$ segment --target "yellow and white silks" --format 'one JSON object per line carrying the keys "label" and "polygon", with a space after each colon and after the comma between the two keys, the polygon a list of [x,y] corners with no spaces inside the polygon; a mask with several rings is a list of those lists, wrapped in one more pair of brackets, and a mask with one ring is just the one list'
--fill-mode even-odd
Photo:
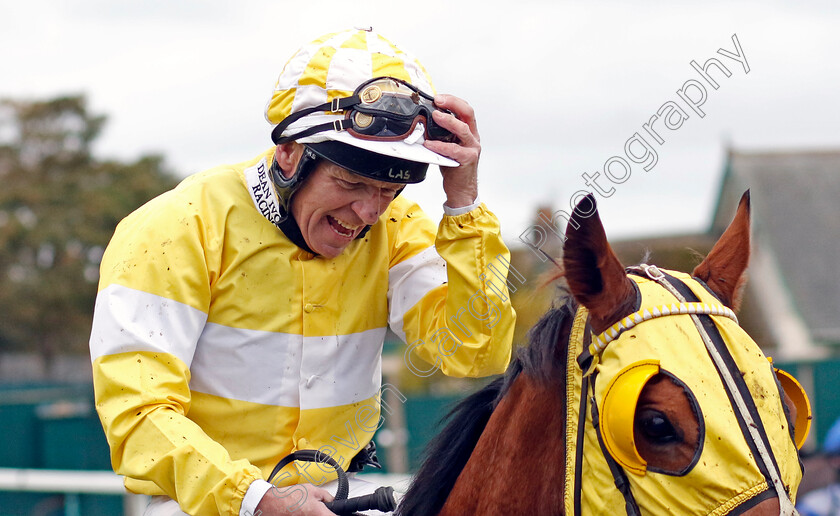
{"label": "yellow and white silks", "polygon": [[[236,515],[251,481],[264,478],[280,458],[299,449],[323,449],[344,466],[371,438],[379,422],[382,345],[388,326],[408,343],[424,342],[412,352],[452,376],[479,376],[502,373],[509,362],[515,315],[509,303],[480,280],[489,262],[499,255],[510,260],[494,215],[482,205],[466,214],[444,217],[437,231],[419,207],[400,195],[367,234],[333,260],[316,257],[296,247],[267,218],[275,201],[266,166],[273,158],[273,149],[248,162],[212,169],[184,180],[179,186],[144,205],[120,223],[104,256],[90,344],[97,408],[109,443],[113,467],[133,492],[174,497],[186,513]],[[499,316],[492,324],[467,315],[448,327],[463,343],[455,350],[438,347],[438,332],[478,294],[495,305]],[[284,479],[282,485],[304,482],[323,483],[335,476],[309,463]],[[507,287],[498,281],[492,287],[507,298]]]}

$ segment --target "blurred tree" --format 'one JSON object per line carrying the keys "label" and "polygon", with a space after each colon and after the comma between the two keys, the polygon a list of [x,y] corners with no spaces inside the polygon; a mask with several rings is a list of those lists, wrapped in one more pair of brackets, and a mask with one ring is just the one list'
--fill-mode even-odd
{"label": "blurred tree", "polygon": [[0,351],[27,350],[41,353],[47,364],[57,352],[81,352],[87,349],[101,255],[119,220],[144,202],[175,184],[175,177],[165,170],[161,156],[145,156],[132,163],[98,160],[92,154],[91,146],[104,125],[105,117],[88,113],[85,96],[69,96],[42,101],[0,100]]}

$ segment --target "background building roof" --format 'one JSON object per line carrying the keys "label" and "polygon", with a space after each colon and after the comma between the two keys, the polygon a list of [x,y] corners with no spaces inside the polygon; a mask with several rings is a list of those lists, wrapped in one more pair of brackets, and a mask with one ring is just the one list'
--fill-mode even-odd
{"label": "background building roof", "polygon": [[[781,277],[782,284],[815,342],[840,344],[840,275],[837,270],[840,260],[840,150],[830,151],[759,152],[730,151],[711,231],[718,236],[731,220],[739,198],[747,188],[751,193],[754,242],[761,250],[769,252]],[[751,282],[767,279],[753,276]]]}

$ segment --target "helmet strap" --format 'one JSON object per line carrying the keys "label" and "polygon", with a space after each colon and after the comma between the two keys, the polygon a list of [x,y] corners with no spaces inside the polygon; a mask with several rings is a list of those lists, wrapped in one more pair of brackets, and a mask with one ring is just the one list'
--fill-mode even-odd
{"label": "helmet strap", "polygon": [[287,218],[291,215],[291,199],[294,193],[302,186],[305,179],[311,174],[318,162],[318,156],[310,149],[304,145],[301,157],[297,164],[296,169],[291,178],[286,178],[276,159],[272,160],[272,163],[269,169],[270,176],[274,184],[277,194],[280,207],[280,217],[281,221]]}
{"label": "helmet strap", "polygon": [[304,146],[304,151],[297,165],[295,172],[291,178],[286,178],[276,159],[273,159],[268,171],[276,190],[279,206],[279,218],[276,225],[292,242],[300,248],[313,254],[317,254],[309,248],[291,211],[291,200],[294,193],[302,186],[304,181],[311,173],[317,164],[318,158],[311,150]]}
{"label": "helmet strap", "polygon": [[284,219],[277,223],[277,227],[282,231],[287,238],[299,248],[314,255],[318,255],[319,254],[309,248],[302,234],[299,226],[294,217],[290,215]]}

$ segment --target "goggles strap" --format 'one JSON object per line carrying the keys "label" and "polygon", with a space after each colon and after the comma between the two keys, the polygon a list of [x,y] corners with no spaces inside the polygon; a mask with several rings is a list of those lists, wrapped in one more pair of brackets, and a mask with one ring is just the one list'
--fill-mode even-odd
{"label": "goggles strap", "polygon": [[[797,514],[788,496],[778,470],[772,456],[772,451],[760,434],[759,427],[760,421],[756,423],[724,359],[696,314],[689,314],[703,341],[709,355],[712,359],[735,405],[738,415],[744,423],[749,432],[749,436],[752,441],[776,491],[780,506],[780,515],[793,515]],[[686,298],[669,282],[666,274],[659,270],[656,266],[643,264],[639,266],[647,277],[655,281],[678,299],[681,303],[686,303]]]}
{"label": "goggles strap", "polygon": [[[360,97],[356,94],[347,97],[335,98],[331,101],[312,107],[301,110],[292,114],[287,117],[274,127],[271,134],[272,139],[275,144],[279,144],[305,137],[316,133],[335,128],[333,122],[317,125],[293,135],[284,137],[281,134],[294,122],[310,114],[318,112],[340,112],[358,104],[361,102]],[[335,130],[343,130],[353,126],[349,123],[345,123],[343,128]]]}
{"label": "goggles strap", "polygon": [[313,135],[324,131],[333,130],[339,132],[345,130],[354,128],[355,126],[351,119],[340,119],[334,121],[316,125],[304,130],[289,136],[274,138],[274,130],[272,136],[275,144],[281,144],[289,141],[293,141]]}

